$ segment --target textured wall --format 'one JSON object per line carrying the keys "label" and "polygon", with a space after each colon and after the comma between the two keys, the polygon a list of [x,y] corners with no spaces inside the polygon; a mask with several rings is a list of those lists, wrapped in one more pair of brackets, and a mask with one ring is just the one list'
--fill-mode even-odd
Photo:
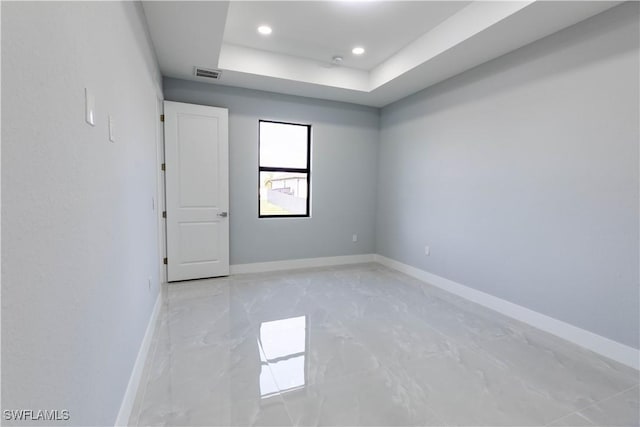
{"label": "textured wall", "polygon": [[[159,72],[147,36],[140,5],[132,2],[2,2],[2,409],[69,409],[71,418],[67,425],[113,425],[159,289],[156,214],[152,209],[152,198],[156,193],[156,99],[162,97]],[[90,88],[96,96],[97,123],[94,128],[84,123],[84,87]],[[108,142],[107,114],[115,119],[116,143]],[[147,279],[152,278],[152,288],[148,290]]]}
{"label": "textured wall", "polygon": [[[229,108],[230,196],[230,230],[231,264],[237,264],[302,258],[372,253],[374,249],[374,231],[375,190],[378,136],[378,113],[376,109],[345,104],[172,79],[164,79],[164,92],[167,100]],[[258,119],[312,124],[311,207],[311,218],[258,218]],[[358,233],[358,242],[352,243],[352,233]]]}
{"label": "textured wall", "polygon": [[[629,2],[382,109],[378,183],[377,252],[637,348],[639,344],[639,177],[638,170],[639,150],[639,4]],[[431,256],[424,256],[424,245],[431,247]]]}

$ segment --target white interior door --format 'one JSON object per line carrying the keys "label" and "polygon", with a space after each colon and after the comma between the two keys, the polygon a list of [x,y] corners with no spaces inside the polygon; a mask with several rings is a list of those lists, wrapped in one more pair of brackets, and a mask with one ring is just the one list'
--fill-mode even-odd
{"label": "white interior door", "polygon": [[229,275],[228,174],[228,109],[165,101],[164,106],[166,183],[167,265],[168,281],[176,281]]}

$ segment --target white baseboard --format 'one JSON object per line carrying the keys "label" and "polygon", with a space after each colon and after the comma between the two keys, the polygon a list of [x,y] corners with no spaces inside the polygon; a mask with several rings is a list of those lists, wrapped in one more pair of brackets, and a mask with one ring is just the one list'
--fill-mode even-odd
{"label": "white baseboard", "polygon": [[363,263],[374,262],[374,254],[363,254],[361,255],[353,255],[329,257],[313,258],[299,259],[267,262],[243,264],[230,265],[230,274],[237,274],[256,273],[307,268]]}
{"label": "white baseboard", "polygon": [[142,377],[144,367],[150,348],[158,317],[162,304],[162,290],[160,290],[148,323],[146,331],[144,336],[133,368],[130,377],[115,424],[116,427],[121,426],[128,426],[133,406]]}
{"label": "white baseboard", "polygon": [[636,369],[640,369],[640,350],[628,346],[540,313],[442,277],[386,257],[379,255],[375,255],[375,261],[387,267],[391,268],[493,310],[569,341],[611,359]]}

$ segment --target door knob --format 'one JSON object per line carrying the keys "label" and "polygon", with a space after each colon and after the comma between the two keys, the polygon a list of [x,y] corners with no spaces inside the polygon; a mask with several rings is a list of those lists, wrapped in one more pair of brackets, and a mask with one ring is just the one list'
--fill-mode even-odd
{"label": "door knob", "polygon": [[217,216],[222,217],[223,217],[223,218],[228,216],[228,213],[226,212],[220,212],[222,213],[218,213]]}

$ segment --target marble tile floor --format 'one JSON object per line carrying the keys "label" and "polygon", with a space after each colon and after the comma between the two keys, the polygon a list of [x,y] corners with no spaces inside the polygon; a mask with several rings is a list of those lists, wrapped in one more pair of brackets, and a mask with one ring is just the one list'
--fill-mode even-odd
{"label": "marble tile floor", "polygon": [[375,263],[349,266],[249,275],[172,284],[163,288],[164,303],[130,421],[130,425],[217,426],[339,426],[461,425],[468,426],[639,426],[639,372]]}

